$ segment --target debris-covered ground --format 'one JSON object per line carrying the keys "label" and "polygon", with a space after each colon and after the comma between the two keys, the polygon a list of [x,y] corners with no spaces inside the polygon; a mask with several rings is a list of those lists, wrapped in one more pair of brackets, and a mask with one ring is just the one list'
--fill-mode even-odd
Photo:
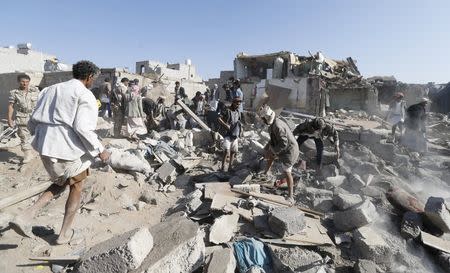
{"label": "debris-covered ground", "polygon": [[[222,152],[210,132],[197,129],[176,131],[151,132],[147,138],[138,142],[110,138],[111,123],[99,119],[98,133],[112,154],[109,165],[95,164],[85,186],[82,205],[74,223],[74,238],[69,245],[57,246],[52,244],[62,221],[67,191],[43,209],[33,221],[35,239],[23,238],[8,228],[9,220],[32,204],[36,197],[2,209],[0,216],[0,272],[61,272],[73,270],[79,272],[358,272],[450,272],[449,238],[450,214],[446,205],[450,200],[450,123],[445,115],[430,114],[428,125],[429,152],[422,156],[391,142],[390,130],[378,116],[368,116],[365,112],[340,110],[326,115],[339,131],[341,142],[341,158],[336,161],[334,151],[326,145],[323,170],[316,172],[314,141],[308,140],[301,146],[301,159],[306,161],[306,170],[300,162],[294,171],[296,204],[292,206],[285,198],[287,191],[283,186],[275,188],[273,183],[279,179],[281,166],[275,164],[271,174],[264,175],[263,147],[270,138],[266,128],[258,119],[248,118],[236,163],[232,172],[220,172]],[[13,195],[48,180],[39,158],[19,169],[20,147],[0,150],[0,191],[3,196]],[[292,128],[302,119],[290,114],[281,116]]]}

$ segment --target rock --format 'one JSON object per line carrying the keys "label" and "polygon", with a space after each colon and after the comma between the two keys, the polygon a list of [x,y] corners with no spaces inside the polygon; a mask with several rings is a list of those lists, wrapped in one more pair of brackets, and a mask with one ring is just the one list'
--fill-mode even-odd
{"label": "rock", "polygon": [[282,247],[270,244],[269,245],[270,252],[274,266],[275,272],[284,273],[304,272],[310,265],[314,263],[322,260],[321,255],[313,251],[306,249],[298,247]]}
{"label": "rock", "polygon": [[124,138],[121,138],[117,139],[111,139],[111,140],[108,145],[108,146],[113,147],[119,149],[127,150],[132,148],[132,143],[126,139]]}
{"label": "rock", "polygon": [[333,200],[333,204],[341,210],[346,210],[350,208],[355,206],[363,201],[359,194],[352,194],[338,193],[334,195]]}
{"label": "rock", "polygon": [[353,171],[361,176],[367,175],[370,174],[375,175],[379,175],[380,173],[377,166],[373,163],[367,162],[363,162],[365,163],[360,163]]}
{"label": "rock", "polygon": [[322,175],[324,178],[338,176],[339,174],[339,169],[334,164],[330,164],[322,167],[321,171]]}
{"label": "rock", "polygon": [[124,209],[129,209],[130,207],[134,207],[134,203],[133,200],[126,194],[124,193],[119,196],[119,202],[121,203],[121,207]]}
{"label": "rock", "polygon": [[75,272],[82,273],[114,272],[121,273],[137,269],[141,264],[147,255],[152,250],[153,244],[153,238],[148,228],[140,228],[125,233],[121,235],[115,236],[108,240],[100,243],[93,247],[82,256],[80,261],[76,266]]}
{"label": "rock", "polygon": [[215,219],[214,224],[210,227],[209,242],[216,244],[226,243],[230,241],[236,229],[239,218],[238,214],[232,213],[234,214],[223,215]]}
{"label": "rock", "polygon": [[191,177],[187,175],[179,175],[175,180],[174,185],[178,188],[184,188],[188,186],[191,179]]}
{"label": "rock", "polygon": [[169,162],[171,161],[166,161],[156,170],[159,179],[164,183],[169,184],[175,181],[176,175],[176,168]]}
{"label": "rock", "polygon": [[400,230],[401,235],[406,239],[414,239],[419,237],[423,228],[422,216],[419,214],[414,212],[408,211],[403,215],[403,217]]}
{"label": "rock", "polygon": [[327,197],[331,199],[333,196],[333,192],[329,190],[320,189],[312,187],[306,187],[304,190],[309,199],[313,200],[316,198],[327,198]]}
{"label": "rock", "polygon": [[447,208],[445,204],[445,199],[438,197],[429,197],[425,206],[425,214],[428,219],[436,226],[441,230],[446,233],[450,232],[450,213]]}
{"label": "rock", "polygon": [[338,211],[334,213],[333,221],[335,226],[338,230],[345,231],[349,231],[366,225],[373,222],[378,215],[375,207],[370,201],[366,200],[361,204],[353,208],[343,211]]}
{"label": "rock", "polygon": [[153,196],[155,195],[149,190],[144,190],[146,191],[142,192],[140,198],[139,196],[139,200],[148,204],[156,205],[157,203],[156,199]]}
{"label": "rock", "polygon": [[346,177],[342,175],[337,175],[339,176],[334,176],[328,177],[327,176],[326,181],[324,185],[326,189],[331,189],[339,187],[345,182],[346,178]]}
{"label": "rock", "polygon": [[202,191],[197,189],[189,194],[185,197],[185,206],[188,213],[191,213],[195,211],[200,207],[202,203],[201,198],[203,194]]}
{"label": "rock", "polygon": [[157,273],[192,272],[193,272],[202,266],[205,253],[205,245],[203,239],[205,235],[199,228],[199,225],[183,216],[178,215],[174,215],[169,217],[164,221],[150,228],[151,234],[158,234],[154,239],[154,245],[153,249],[147,256],[140,267],[134,272]]}
{"label": "rock", "polygon": [[377,273],[378,266],[372,261],[363,259],[359,259],[357,263],[355,263],[354,269],[355,273]]}
{"label": "rock", "polygon": [[313,204],[314,210],[317,210],[326,213],[331,211],[333,207],[333,202],[331,199],[327,198],[317,198],[313,200]]}
{"label": "rock", "polygon": [[274,233],[278,234],[279,236],[283,237],[301,232],[305,228],[305,224],[304,213],[296,208],[290,207],[277,207],[270,213],[268,222],[270,227]]}
{"label": "rock", "polygon": [[367,186],[360,189],[361,193],[365,196],[376,198],[381,198],[384,194],[384,193],[379,187],[373,186]]}
{"label": "rock", "polygon": [[390,264],[393,254],[389,246],[381,236],[376,231],[369,227],[360,227],[353,232],[354,245],[354,249],[358,257],[365,259],[369,259],[373,261],[378,264]]}
{"label": "rock", "polygon": [[141,211],[146,207],[147,203],[142,201],[138,201],[138,202],[135,206],[138,211]]}
{"label": "rock", "polygon": [[207,268],[207,273],[234,273],[236,268],[236,260],[234,256],[233,249],[231,248],[225,248],[223,249],[217,250],[212,253],[212,257],[210,262]]}
{"label": "rock", "polygon": [[361,188],[365,187],[366,185],[366,184],[359,175],[352,172],[350,172],[347,177],[347,182],[342,186],[346,189],[351,192],[359,192]]}

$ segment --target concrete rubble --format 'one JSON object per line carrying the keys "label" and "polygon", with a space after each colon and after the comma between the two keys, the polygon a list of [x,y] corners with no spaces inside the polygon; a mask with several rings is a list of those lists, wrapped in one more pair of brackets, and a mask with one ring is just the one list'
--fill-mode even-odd
{"label": "concrete rubble", "polygon": [[76,266],[76,272],[83,273],[106,272],[130,272],[136,269],[140,266],[147,255],[149,254],[153,247],[153,238],[148,228],[140,228],[112,238],[93,247],[82,256],[80,261]]}
{"label": "concrete rubble", "polygon": [[[98,132],[104,145],[112,154],[109,164],[94,162],[83,193],[83,201],[75,222],[86,236],[86,250],[75,253],[82,258],[70,264],[79,272],[128,272],[132,273],[169,272],[236,272],[241,270],[242,257],[249,258],[248,264],[265,264],[274,272],[305,272],[312,273],[351,272],[369,273],[392,272],[444,272],[450,263],[442,245],[448,243],[450,228],[450,184],[450,123],[447,115],[429,112],[427,130],[429,153],[418,154],[393,141],[389,125],[385,122],[387,98],[378,96],[380,81],[365,79],[359,72],[353,59],[338,61],[327,58],[321,69],[314,67],[314,58],[287,52],[263,55],[237,55],[235,70],[214,81],[230,85],[230,76],[240,79],[245,102],[243,133],[232,172],[220,171],[223,153],[220,134],[207,128],[166,129],[150,130],[148,134],[136,141],[123,138],[111,138],[112,123],[106,118],[99,118]],[[263,101],[272,106],[279,117],[293,128],[305,120],[321,116],[339,132],[341,157],[337,159],[336,152],[328,139],[324,139],[323,167],[319,170],[316,161],[316,146],[311,138],[301,146],[300,161],[293,166],[294,198],[292,203],[286,200],[286,185],[274,186],[283,174],[281,162],[275,160],[270,174],[263,174],[266,164],[264,147],[271,137],[255,112]],[[26,190],[32,184],[40,183],[46,174],[38,159],[30,169],[34,174],[17,176],[19,157],[12,156],[21,152],[12,139],[4,160],[1,165],[0,190],[5,196]],[[116,78],[123,74],[155,86],[149,97],[166,95],[173,102],[172,85],[176,77],[158,80],[156,68],[151,62],[142,62],[144,75],[137,75],[114,69],[108,72]],[[42,246],[42,240],[24,241],[18,247],[2,250],[3,260],[13,260],[24,253],[40,257],[57,257],[65,253]],[[17,245],[18,237],[7,227],[14,215],[36,200],[33,196],[20,204],[3,209],[0,215],[0,234],[7,247]],[[231,247],[238,241],[253,238],[268,251],[262,261],[255,261]],[[48,230],[56,230],[55,218],[63,217],[56,207],[50,206],[36,218],[49,224]],[[162,63],[162,71],[184,73],[184,65],[178,70]],[[425,232],[441,240],[425,244],[422,239]],[[186,88],[191,93],[198,87],[207,87],[202,83],[196,82]],[[70,243],[64,251],[71,256],[78,249]],[[46,241],[52,239],[37,228],[33,229]],[[252,265],[247,272],[262,272],[261,268]],[[1,272],[14,272],[15,267],[0,268]],[[251,245],[249,251],[262,251]],[[185,113],[187,120],[197,120]],[[59,198],[59,206],[65,206]]]}

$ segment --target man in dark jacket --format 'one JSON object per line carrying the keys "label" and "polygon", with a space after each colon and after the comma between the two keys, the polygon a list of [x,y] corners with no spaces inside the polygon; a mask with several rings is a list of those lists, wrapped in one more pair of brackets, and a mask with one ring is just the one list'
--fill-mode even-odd
{"label": "man in dark jacket", "polygon": [[328,138],[334,145],[336,150],[336,156],[338,159],[340,155],[339,144],[339,140],[338,133],[332,125],[326,122],[321,118],[317,118],[310,120],[308,120],[300,124],[294,129],[293,133],[296,137],[298,134],[297,142],[300,147],[308,138],[313,138],[316,146],[317,158],[317,162],[318,168],[320,171],[322,164],[322,159],[324,147],[323,141]]}

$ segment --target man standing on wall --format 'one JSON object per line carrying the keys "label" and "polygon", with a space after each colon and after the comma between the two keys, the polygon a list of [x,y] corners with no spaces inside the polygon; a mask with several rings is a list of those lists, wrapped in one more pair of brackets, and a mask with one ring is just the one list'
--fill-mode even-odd
{"label": "man standing on wall", "polygon": [[[22,164],[26,164],[32,160],[33,156],[32,148],[30,144],[30,133],[27,127],[32,111],[34,110],[39,93],[39,90],[35,87],[30,87],[30,77],[24,73],[16,77],[19,84],[18,88],[10,91],[8,110],[8,125],[11,127],[18,126],[18,135],[21,141],[21,148],[24,155]],[[16,118],[15,121],[13,120],[14,110]]]}
{"label": "man standing on wall", "polygon": [[79,208],[83,183],[89,173],[89,169],[94,157],[99,157],[104,163],[109,159],[109,155],[100,142],[95,132],[98,113],[97,103],[93,93],[89,90],[99,72],[99,68],[90,61],[81,61],[73,65],[72,71],[74,79],[47,87],[40,93],[36,108],[30,118],[29,127],[30,131],[35,137],[32,144],[34,149],[39,152],[44,166],[54,184],[49,187],[30,208],[10,222],[10,227],[23,236],[32,237],[30,222],[39,210],[69,186],[70,190],[65,209],[63,223],[56,244],[62,244],[69,243],[75,233],[71,227],[76,213]]}

